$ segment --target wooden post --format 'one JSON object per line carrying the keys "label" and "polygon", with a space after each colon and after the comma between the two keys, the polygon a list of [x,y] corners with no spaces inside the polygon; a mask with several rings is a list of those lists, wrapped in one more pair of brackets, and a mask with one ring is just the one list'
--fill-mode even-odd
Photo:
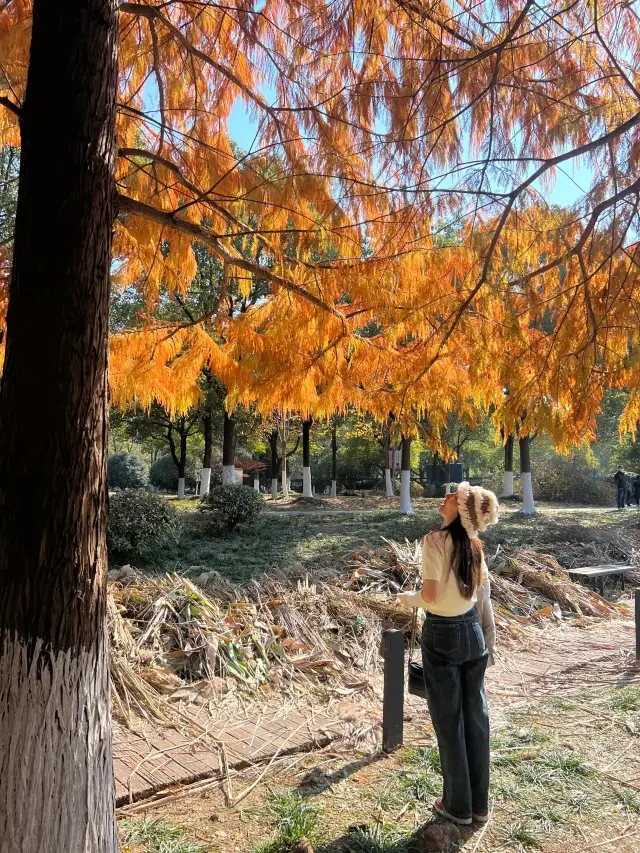
{"label": "wooden post", "polygon": [[383,752],[390,753],[403,745],[403,720],[405,663],[404,650],[404,635],[402,631],[394,629],[387,629],[383,633],[384,681],[383,704]]}
{"label": "wooden post", "polygon": [[[636,648],[636,660],[640,662],[640,588],[635,588],[635,626]],[[386,674],[385,676],[385,687],[386,685]]]}

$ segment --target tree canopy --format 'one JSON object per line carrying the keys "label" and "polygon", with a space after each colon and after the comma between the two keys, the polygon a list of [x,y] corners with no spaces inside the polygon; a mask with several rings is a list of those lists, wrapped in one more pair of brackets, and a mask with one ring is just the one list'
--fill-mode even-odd
{"label": "tree canopy", "polygon": [[[185,412],[202,396],[198,380],[207,369],[229,390],[229,405],[252,404],[266,415],[274,410],[326,417],[351,405],[383,422],[392,411],[402,432],[414,432],[426,417],[433,447],[442,445],[450,411],[471,419],[482,406],[507,433],[525,428],[546,431],[562,448],[593,436],[600,400],[605,387],[637,387],[639,330],[637,297],[640,113],[638,16],[632,5],[613,0],[569,4],[508,0],[471,7],[464,2],[418,4],[408,0],[300,4],[286,0],[228,5],[154,1],[121,4],[116,181],[119,208],[114,245],[115,283],[130,299],[110,342],[113,399]],[[0,143],[15,144],[28,64],[30,3],[19,1],[0,10]],[[240,151],[230,136],[229,117],[238,102],[257,124],[256,138],[248,151]],[[622,418],[622,428],[633,431],[640,414],[640,394],[631,393]],[[562,179],[573,197],[560,207],[549,202],[550,190]]]}

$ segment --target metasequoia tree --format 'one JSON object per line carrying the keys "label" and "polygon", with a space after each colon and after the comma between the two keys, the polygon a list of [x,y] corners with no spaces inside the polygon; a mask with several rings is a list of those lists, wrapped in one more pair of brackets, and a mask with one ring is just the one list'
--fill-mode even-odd
{"label": "metasequoia tree", "polygon": [[[427,409],[436,443],[444,414],[471,406],[494,406],[508,435],[526,408],[530,429],[548,429],[563,447],[589,434],[605,386],[639,387],[637,298],[640,113],[638,18],[633,3],[512,0],[471,8],[464,2],[420,4],[407,0],[299,4],[288,0],[233,5],[89,0],[59,4],[24,0],[0,6],[0,144],[21,146],[15,245],[2,247],[12,264],[12,278],[0,277],[7,344],[0,401],[0,558],[4,580],[0,617],[0,696],[3,700],[5,748],[0,751],[0,850],[115,850],[104,621],[106,578],[104,562],[107,316],[112,227],[118,281],[135,288],[147,310],[112,339],[113,396],[132,401],[139,392],[179,413],[200,402],[199,378],[205,368],[224,383],[233,402],[258,390],[268,410],[330,415],[351,405],[384,423],[392,410],[406,438]],[[199,314],[159,315],[151,306],[185,302],[198,272],[196,245],[204,246],[220,267],[217,296]],[[579,162],[587,164],[585,188],[570,209],[554,210],[546,200],[553,176]],[[227,118],[238,99],[254,114],[258,129],[253,150],[241,155],[229,141]],[[44,389],[50,429],[37,431],[31,413],[33,385]],[[630,397],[622,425],[633,430],[640,413],[640,394]],[[245,294],[244,311],[220,311],[233,287]],[[507,345],[510,349],[509,405],[500,399]],[[454,226],[455,241],[437,237],[441,221]],[[42,226],[44,192],[57,208]],[[67,819],[64,803],[74,803],[74,820]],[[59,61],[51,74],[52,45]]]}
{"label": "metasequoia tree", "polygon": [[[112,176],[114,167],[118,24],[116,0],[56,4],[35,0],[29,53],[29,29],[13,20],[31,13],[25,4],[4,5],[0,13],[3,63],[1,123],[3,140],[21,144],[20,173],[0,404],[0,576],[0,702],[2,709],[0,760],[0,852],[58,850],[111,853],[117,849],[109,693],[108,641],[106,628],[107,394],[108,315],[112,228],[117,206]],[[28,388],[38,387],[39,403],[47,413],[47,430],[34,419]],[[43,229],[42,192],[45,186],[57,210]],[[55,75],[50,67],[53,44],[57,55]],[[20,135],[15,129],[19,110]]]}

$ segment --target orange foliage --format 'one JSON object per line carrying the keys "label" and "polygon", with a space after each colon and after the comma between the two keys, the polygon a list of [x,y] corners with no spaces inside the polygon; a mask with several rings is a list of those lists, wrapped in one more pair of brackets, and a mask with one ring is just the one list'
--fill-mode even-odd
{"label": "orange foliage", "polygon": [[[593,4],[510,0],[472,6],[459,0],[421,4],[411,0],[313,0],[303,6],[291,0],[228,4],[149,1],[121,4],[120,72],[116,176],[121,208],[116,225],[114,286],[135,285],[148,303],[143,323],[112,337],[111,374],[114,402],[160,400],[168,409],[183,411],[198,400],[197,378],[205,366],[229,388],[229,405],[254,403],[265,416],[275,410],[323,417],[352,405],[384,421],[393,410],[404,433],[416,431],[416,419],[428,415],[434,447],[452,409],[473,420],[480,409],[491,410],[497,425],[512,431],[526,408],[528,427],[548,432],[562,449],[591,436],[601,395],[607,386],[639,386],[638,228],[640,127],[640,23],[632,5],[610,0]],[[0,144],[17,143],[17,115],[28,64],[29,3],[19,0],[1,8]],[[196,239],[224,264],[223,295],[205,316],[162,317],[163,300],[185,300],[194,284]],[[554,208],[546,199],[558,172],[582,163],[589,184],[570,207]],[[257,120],[259,130],[251,152],[237,152],[229,136],[229,115],[237,101]],[[640,398],[634,392],[621,426],[633,431],[640,414]],[[245,301],[242,310],[229,310],[227,295],[233,285]],[[259,281],[267,288],[259,298],[249,299]],[[240,248],[244,239],[252,241],[252,253]],[[439,235],[448,222],[448,241]]]}

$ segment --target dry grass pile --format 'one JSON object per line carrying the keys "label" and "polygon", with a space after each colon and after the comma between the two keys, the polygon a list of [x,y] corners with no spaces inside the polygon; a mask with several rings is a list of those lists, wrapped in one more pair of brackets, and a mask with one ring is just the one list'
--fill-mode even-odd
{"label": "dry grass pile", "polygon": [[[256,695],[277,691],[283,695],[299,695],[301,690],[327,690],[345,696],[369,687],[369,679],[380,671],[379,644],[383,627],[396,627],[410,634],[412,615],[394,605],[393,595],[404,588],[414,588],[420,573],[420,541],[400,543],[384,540],[384,545],[351,554],[341,567],[311,583],[308,577],[267,577],[240,590],[213,571],[198,578],[198,585],[179,575],[149,578],[130,571],[123,580],[110,583],[110,617],[114,710],[120,719],[130,724],[138,717],[161,723],[189,722],[203,705],[220,702],[227,694],[244,688]],[[498,630],[509,637],[520,633],[524,624],[542,624],[547,619],[573,614],[578,625],[590,618],[613,618],[626,612],[626,606],[608,602],[590,590],[571,581],[565,569],[555,559],[532,548],[513,550],[499,548],[487,557],[492,571],[493,596]]]}
{"label": "dry grass pile", "polygon": [[257,691],[299,694],[301,686],[308,688],[330,686],[332,691],[344,696],[368,687],[367,677],[379,669],[378,647],[383,626],[408,629],[411,615],[396,608],[388,598],[358,594],[324,583],[312,584],[306,579],[292,585],[268,579],[239,591],[212,572],[206,582],[206,591],[179,575],[148,579],[134,574],[124,582],[111,582],[109,611],[112,648],[112,677],[115,711],[120,720],[130,724],[139,716],[158,722],[168,722],[180,708],[187,722],[193,713],[187,708],[219,700],[231,690],[242,688]]}

